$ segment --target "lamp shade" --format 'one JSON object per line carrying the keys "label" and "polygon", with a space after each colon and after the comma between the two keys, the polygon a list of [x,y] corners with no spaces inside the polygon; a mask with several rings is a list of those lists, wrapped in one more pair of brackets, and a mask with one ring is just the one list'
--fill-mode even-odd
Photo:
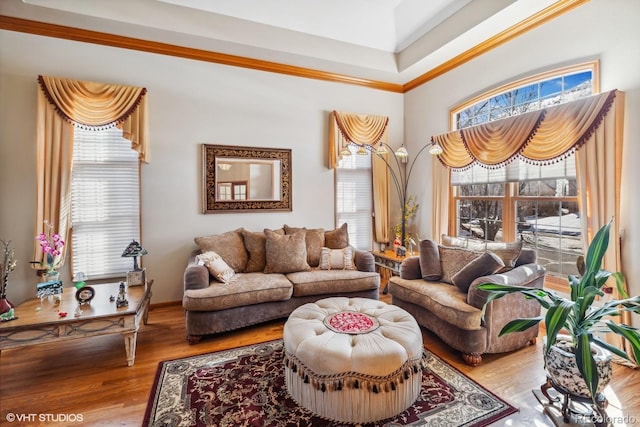
{"label": "lamp shade", "polygon": [[122,257],[134,257],[134,270],[137,271],[139,270],[137,259],[138,256],[142,256],[148,254],[148,251],[141,246],[137,241],[133,240],[132,241],[123,252]]}

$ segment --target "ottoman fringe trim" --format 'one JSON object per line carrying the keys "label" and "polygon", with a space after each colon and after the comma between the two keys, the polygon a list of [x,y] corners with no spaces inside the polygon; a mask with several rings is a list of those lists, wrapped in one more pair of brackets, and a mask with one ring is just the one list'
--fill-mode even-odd
{"label": "ottoman fringe trim", "polygon": [[328,391],[338,391],[346,388],[366,390],[373,393],[386,392],[392,392],[398,389],[398,385],[403,383],[408,380],[413,376],[420,373],[420,379],[422,371],[426,365],[424,352],[419,359],[408,360],[399,368],[393,372],[385,376],[377,376],[364,374],[356,372],[348,372],[326,375],[321,375],[317,374],[307,367],[295,356],[285,351],[284,361],[284,365],[299,377],[302,378],[304,383],[310,385],[315,389],[323,392]]}

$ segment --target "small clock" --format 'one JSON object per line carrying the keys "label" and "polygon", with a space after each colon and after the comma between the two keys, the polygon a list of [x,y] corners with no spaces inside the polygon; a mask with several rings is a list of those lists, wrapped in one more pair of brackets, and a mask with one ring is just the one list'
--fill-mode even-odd
{"label": "small clock", "polygon": [[90,286],[86,286],[86,285],[77,289],[75,296],[76,300],[81,304],[87,304],[91,302],[95,295],[95,289]]}
{"label": "small clock", "polygon": [[130,286],[135,286],[144,285],[146,282],[146,276],[145,269],[141,269],[141,270],[127,272],[127,285]]}

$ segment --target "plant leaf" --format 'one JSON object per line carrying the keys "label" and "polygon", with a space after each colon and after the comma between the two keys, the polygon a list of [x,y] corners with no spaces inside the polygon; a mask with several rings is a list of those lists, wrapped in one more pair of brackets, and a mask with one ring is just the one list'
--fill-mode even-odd
{"label": "plant leaf", "polygon": [[535,318],[526,318],[516,319],[509,322],[503,327],[499,334],[499,336],[514,332],[519,332],[524,331],[539,324],[539,322],[543,320],[544,317],[540,316]]}
{"label": "plant leaf", "polygon": [[[640,363],[640,335],[637,329],[623,324],[617,324],[611,321],[607,321],[606,324],[610,330],[623,337],[629,341],[631,345],[635,360]],[[629,356],[622,356],[625,357],[629,360]]]}
{"label": "plant leaf", "polygon": [[555,305],[548,308],[545,318],[547,333],[548,344],[546,350],[546,354],[548,354],[551,346],[556,342],[557,333],[565,326],[567,318],[574,307],[574,303],[567,300],[562,300]]}
{"label": "plant leaf", "polygon": [[592,399],[595,404],[597,399],[596,393],[599,382],[596,363],[591,352],[590,345],[592,338],[592,334],[586,333],[580,333],[576,335],[577,344],[575,350],[575,355],[578,368],[584,379],[591,393]]}

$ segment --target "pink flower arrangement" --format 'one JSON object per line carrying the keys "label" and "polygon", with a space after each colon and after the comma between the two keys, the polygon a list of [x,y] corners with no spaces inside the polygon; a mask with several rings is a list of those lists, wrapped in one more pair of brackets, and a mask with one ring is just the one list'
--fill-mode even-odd
{"label": "pink flower arrangement", "polygon": [[35,237],[37,241],[38,241],[45,256],[46,262],[45,266],[49,272],[55,271],[56,266],[55,262],[55,258],[61,256],[61,250],[65,243],[59,234],[51,232],[53,225],[45,221],[45,225],[48,229],[47,233],[42,233]]}

